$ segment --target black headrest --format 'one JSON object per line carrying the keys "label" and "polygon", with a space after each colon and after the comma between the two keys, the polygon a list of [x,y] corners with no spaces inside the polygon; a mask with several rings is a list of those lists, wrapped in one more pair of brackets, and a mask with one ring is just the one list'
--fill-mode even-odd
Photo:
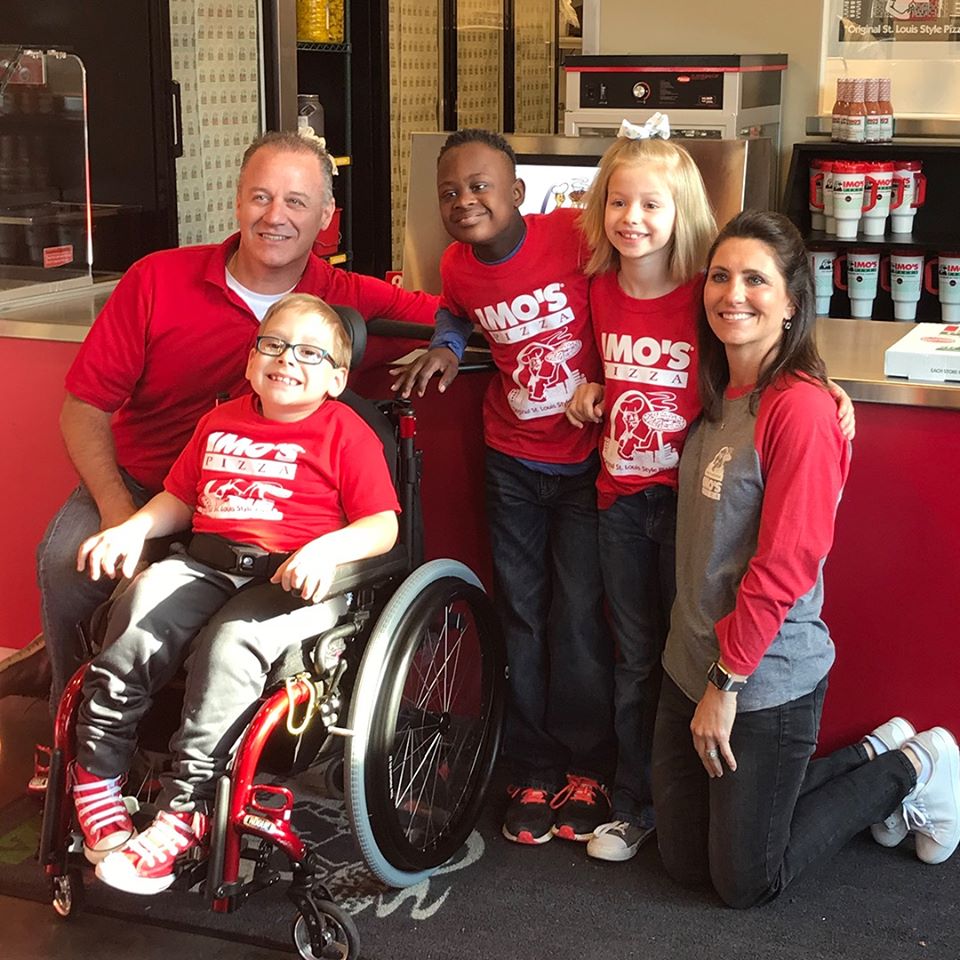
{"label": "black headrest", "polygon": [[367,335],[366,323],[360,313],[353,307],[331,304],[332,309],[337,313],[348,334],[352,347],[350,366],[351,370],[358,367],[363,357],[365,350]]}

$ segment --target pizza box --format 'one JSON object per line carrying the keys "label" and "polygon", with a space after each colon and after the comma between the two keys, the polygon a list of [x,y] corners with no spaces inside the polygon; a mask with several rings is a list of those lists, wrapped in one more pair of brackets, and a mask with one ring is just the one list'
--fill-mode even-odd
{"label": "pizza box", "polygon": [[960,323],[919,323],[914,325],[908,333],[885,351],[884,364],[884,375],[931,381],[960,381]]}

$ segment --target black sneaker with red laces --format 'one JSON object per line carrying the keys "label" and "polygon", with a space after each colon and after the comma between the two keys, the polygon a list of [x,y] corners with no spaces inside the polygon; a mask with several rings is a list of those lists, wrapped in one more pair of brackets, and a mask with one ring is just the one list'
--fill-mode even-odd
{"label": "black sneaker with red laces", "polygon": [[529,786],[511,787],[507,791],[510,798],[505,814],[502,832],[507,839],[522,844],[535,845],[545,843],[551,839],[554,820],[554,813],[551,804],[551,794],[547,790]]}
{"label": "black sneaker with red laces", "polygon": [[605,786],[595,779],[589,777],[567,774],[567,784],[556,793],[551,803],[555,813],[552,835],[568,840],[586,842],[591,839],[596,828],[610,819],[610,803],[608,791]]}

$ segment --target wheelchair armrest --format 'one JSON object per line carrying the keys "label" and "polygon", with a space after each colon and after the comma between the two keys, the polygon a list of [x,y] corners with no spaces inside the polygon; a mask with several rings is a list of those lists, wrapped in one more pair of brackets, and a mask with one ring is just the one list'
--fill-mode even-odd
{"label": "wheelchair armrest", "polygon": [[375,557],[338,565],[334,579],[326,595],[330,597],[354,590],[361,586],[372,584],[409,571],[409,561],[406,547],[399,543],[386,553]]}

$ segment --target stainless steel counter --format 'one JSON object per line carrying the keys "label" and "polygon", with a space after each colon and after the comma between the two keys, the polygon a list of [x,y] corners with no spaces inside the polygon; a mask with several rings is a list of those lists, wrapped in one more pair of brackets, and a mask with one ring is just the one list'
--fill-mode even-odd
{"label": "stainless steel counter", "polygon": [[66,295],[62,293],[48,297],[40,297],[11,304],[0,304],[0,337],[9,338],[37,339],[64,342],[82,342],[94,320],[106,302],[118,281],[98,282],[91,287]]}
{"label": "stainless steel counter", "polygon": [[855,401],[960,410],[960,385],[884,376],[884,351],[908,332],[910,324],[886,321],[826,319],[817,320],[817,341],[819,349],[826,362],[829,375],[845,389]]}
{"label": "stainless steel counter", "polygon": [[[817,320],[817,340],[830,374],[856,401],[960,410],[960,385],[886,377],[883,372],[884,351],[910,329],[907,324],[883,321],[827,319]],[[26,305],[0,307],[0,337],[36,339],[80,343],[115,285],[114,281],[96,284],[87,291],[67,297],[62,296]]]}

